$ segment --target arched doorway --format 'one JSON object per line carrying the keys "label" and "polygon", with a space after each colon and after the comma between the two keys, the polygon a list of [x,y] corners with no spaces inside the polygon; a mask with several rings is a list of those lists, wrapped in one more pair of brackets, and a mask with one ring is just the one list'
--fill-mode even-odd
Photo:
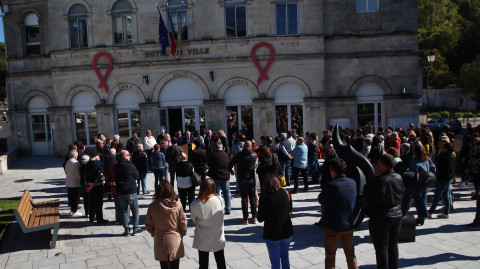
{"label": "arched doorway", "polygon": [[116,117],[117,121],[116,128],[116,132],[120,135],[121,139],[126,138],[130,138],[133,133],[137,133],[139,138],[142,137],[141,128],[141,120],[142,114],[140,109],[139,104],[143,102],[142,98],[133,90],[126,89],[120,91],[115,97],[114,103],[116,110]]}
{"label": "arched doorway", "polygon": [[384,93],[381,87],[375,83],[369,82],[365,83],[359,87],[356,93],[356,124],[357,128],[359,128],[368,125],[372,126],[374,133],[378,132],[379,128],[383,126],[384,122],[384,106],[383,97]]}
{"label": "arched doorway", "polygon": [[203,106],[203,100],[208,99],[208,96],[205,96],[203,89],[194,81],[188,78],[175,78],[166,83],[159,94],[159,101],[160,107],[159,111],[160,129],[164,129],[169,133],[173,133],[179,130],[183,132],[187,130],[192,131],[199,131],[205,124],[205,114]]}

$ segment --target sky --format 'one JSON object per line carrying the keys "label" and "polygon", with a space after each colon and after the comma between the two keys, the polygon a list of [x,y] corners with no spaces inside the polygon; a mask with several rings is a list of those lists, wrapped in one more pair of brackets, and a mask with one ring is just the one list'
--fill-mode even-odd
{"label": "sky", "polygon": [[5,43],[4,35],[3,22],[3,17],[0,17],[0,43]]}

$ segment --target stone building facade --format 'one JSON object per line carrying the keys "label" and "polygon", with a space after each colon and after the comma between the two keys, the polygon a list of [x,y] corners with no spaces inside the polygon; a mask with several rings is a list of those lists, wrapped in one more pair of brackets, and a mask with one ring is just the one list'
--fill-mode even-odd
{"label": "stone building facade", "polygon": [[[252,138],[279,133],[295,128],[301,132],[312,131],[319,133],[331,124],[354,128],[370,123],[377,127],[404,127],[411,122],[417,122],[422,85],[417,36],[418,24],[417,1],[411,0],[171,0],[158,0],[158,12],[154,1],[146,0],[8,0],[4,2],[4,24],[8,63],[7,93],[9,98],[12,139],[22,154],[65,154],[67,145],[80,138],[89,146],[93,145],[98,131],[110,136],[119,132],[123,142],[134,132],[144,135],[149,128],[155,135],[162,129],[172,132],[177,130],[222,129],[229,133],[242,130]],[[176,32],[180,26],[182,40],[174,54],[167,47],[167,56],[162,56],[159,41],[159,12],[170,31],[169,11]]]}

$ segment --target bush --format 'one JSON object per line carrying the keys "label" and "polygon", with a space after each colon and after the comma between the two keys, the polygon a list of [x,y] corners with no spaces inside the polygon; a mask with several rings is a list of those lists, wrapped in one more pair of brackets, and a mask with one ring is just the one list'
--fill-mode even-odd
{"label": "bush", "polygon": [[429,116],[429,118],[437,118],[442,116],[438,113],[436,112],[435,112],[434,113],[430,113]]}
{"label": "bush", "polygon": [[469,113],[465,113],[464,117],[470,118],[474,118],[475,116],[475,114],[471,112],[467,112]]}
{"label": "bush", "polygon": [[461,112],[456,112],[455,115],[456,118],[461,118],[465,117],[465,113]]}
{"label": "bush", "polygon": [[449,116],[449,112],[447,111],[441,111],[440,113],[441,117],[443,117],[448,118]]}

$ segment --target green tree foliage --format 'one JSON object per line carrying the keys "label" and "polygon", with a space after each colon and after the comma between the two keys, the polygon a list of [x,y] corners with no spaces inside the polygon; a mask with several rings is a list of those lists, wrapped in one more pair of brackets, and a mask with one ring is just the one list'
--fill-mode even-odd
{"label": "green tree foliage", "polygon": [[[442,88],[465,87],[480,89],[480,84],[477,82],[480,77],[478,69],[478,57],[480,54],[480,0],[419,0],[419,45],[422,52],[421,55],[420,64],[425,70],[430,69],[429,88]],[[427,55],[433,50],[437,57],[433,64],[427,63]]]}

